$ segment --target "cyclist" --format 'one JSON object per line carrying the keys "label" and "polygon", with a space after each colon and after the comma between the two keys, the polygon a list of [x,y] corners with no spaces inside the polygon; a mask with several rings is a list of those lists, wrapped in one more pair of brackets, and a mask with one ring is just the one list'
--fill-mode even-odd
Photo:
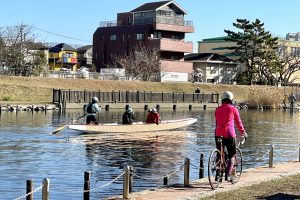
{"label": "cyclist", "polygon": [[229,91],[224,91],[222,99],[222,103],[215,111],[215,115],[216,125],[215,132],[216,146],[220,151],[221,146],[217,139],[221,137],[222,139],[223,146],[226,147],[228,154],[228,162],[225,177],[229,181],[233,182],[235,177],[232,173],[234,165],[234,157],[236,153],[236,137],[235,128],[235,123],[242,137],[247,137],[247,133],[246,133],[242,122],[237,108],[233,104],[233,94]]}

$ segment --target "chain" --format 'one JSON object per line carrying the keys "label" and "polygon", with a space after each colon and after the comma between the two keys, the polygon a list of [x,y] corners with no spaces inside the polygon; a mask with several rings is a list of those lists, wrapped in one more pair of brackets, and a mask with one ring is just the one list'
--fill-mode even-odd
{"label": "chain", "polygon": [[24,195],[14,199],[15,200],[19,200],[25,198],[30,195],[38,191],[43,188],[43,185],[41,185],[41,186],[30,192]]}
{"label": "chain", "polygon": [[53,188],[58,190],[67,192],[82,193],[88,192],[95,191],[99,189],[101,189],[115,182],[121,177],[125,174],[124,170],[121,174],[111,181],[105,184],[89,190],[85,190],[71,189],[66,189],[59,187],[53,187]]}
{"label": "chain", "polygon": [[163,176],[164,177],[159,177],[145,178],[141,176],[140,176],[135,173],[129,172],[134,176],[144,180],[160,180],[164,178],[165,177],[169,177],[173,175],[179,171],[183,169],[181,168],[186,165],[184,164],[182,164],[179,168],[172,172],[168,174]]}
{"label": "chain", "polygon": [[284,157],[288,157],[292,155],[297,152],[298,152],[298,148],[293,151],[286,154],[282,154],[275,152],[274,153],[279,156]]}

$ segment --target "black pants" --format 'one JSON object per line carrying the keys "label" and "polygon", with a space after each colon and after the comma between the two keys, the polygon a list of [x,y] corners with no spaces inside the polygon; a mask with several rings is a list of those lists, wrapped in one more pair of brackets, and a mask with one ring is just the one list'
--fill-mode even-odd
{"label": "black pants", "polygon": [[95,115],[88,115],[86,118],[86,124],[90,124],[92,122],[97,125],[98,125],[98,122]]}
{"label": "black pants", "polygon": [[[224,148],[226,147],[228,155],[228,157],[229,159],[233,157],[236,153],[236,139],[234,138],[222,138],[223,149]],[[216,136],[215,138],[216,144],[217,149],[220,150],[221,150],[221,145],[218,141],[218,138],[221,138]]]}

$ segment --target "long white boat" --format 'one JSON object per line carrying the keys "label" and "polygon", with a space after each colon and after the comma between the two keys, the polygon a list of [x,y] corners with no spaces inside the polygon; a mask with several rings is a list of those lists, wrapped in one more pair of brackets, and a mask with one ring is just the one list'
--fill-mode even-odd
{"label": "long white boat", "polygon": [[147,124],[144,122],[134,122],[133,124],[129,125],[125,124],[111,123],[94,125],[76,124],[71,124],[67,127],[70,129],[84,132],[89,133],[119,133],[140,132],[144,132],[161,131],[170,130],[190,125],[196,122],[198,120],[195,118],[187,118],[185,119],[172,120],[160,121],[162,122],[157,125],[158,124]]}

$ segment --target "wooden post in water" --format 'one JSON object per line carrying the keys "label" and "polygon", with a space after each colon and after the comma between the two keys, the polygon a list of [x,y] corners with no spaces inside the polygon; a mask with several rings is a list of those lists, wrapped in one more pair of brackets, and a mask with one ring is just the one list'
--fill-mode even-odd
{"label": "wooden post in water", "polygon": [[163,185],[168,185],[168,176],[166,175],[164,175],[163,181]]}
{"label": "wooden post in water", "polygon": [[185,163],[184,168],[184,187],[189,187],[190,183],[189,177],[190,173],[190,160],[189,158],[185,158],[185,162],[183,163]]}
{"label": "wooden post in water", "polygon": [[192,105],[189,105],[189,110],[192,110]]}
{"label": "wooden post in water", "polygon": [[129,171],[130,169],[129,173],[130,172],[129,178],[130,176],[129,181],[129,193],[133,192],[132,191],[133,185],[133,175],[134,171],[133,166],[129,166]]}
{"label": "wooden post in water", "polygon": [[128,165],[127,164],[124,168],[125,174],[124,172],[123,179],[123,198],[125,199],[129,199],[129,182],[130,176],[129,178],[130,172],[130,170]]}
{"label": "wooden post in water", "polygon": [[[26,183],[26,194],[31,193],[33,190],[33,180],[27,180]],[[29,195],[26,197],[26,200],[33,200],[33,193]]]}
{"label": "wooden post in water", "polygon": [[176,104],[173,105],[173,110],[176,110]]}
{"label": "wooden post in water", "polygon": [[200,159],[199,174],[199,179],[205,178],[204,177],[204,155],[202,152],[200,155]]}
{"label": "wooden post in water", "polygon": [[203,105],[203,109],[206,110],[207,106],[208,105]]}
{"label": "wooden post in water", "polygon": [[272,144],[271,147],[269,154],[269,168],[273,168],[273,163],[274,151],[274,147]]}
{"label": "wooden post in water", "polygon": [[84,174],[84,187],[83,196],[83,200],[90,200],[90,173],[89,171],[85,171]]}
{"label": "wooden post in water", "polygon": [[49,200],[49,195],[50,181],[48,178],[44,178],[46,179],[43,179],[43,183],[42,194],[42,200]]}

